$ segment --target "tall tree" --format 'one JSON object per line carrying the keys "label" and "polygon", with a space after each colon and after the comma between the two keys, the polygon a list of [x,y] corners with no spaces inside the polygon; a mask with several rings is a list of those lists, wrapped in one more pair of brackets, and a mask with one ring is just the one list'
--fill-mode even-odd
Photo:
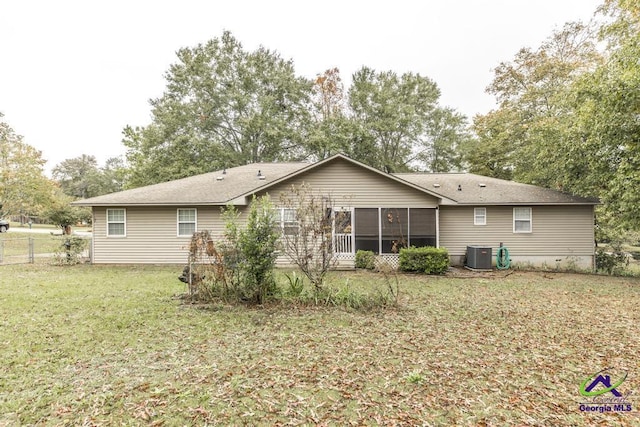
{"label": "tall tree", "polygon": [[[511,171],[515,179],[556,188],[586,196],[598,196],[604,202],[598,213],[599,222],[610,236],[625,230],[640,228],[640,214],[637,207],[640,202],[640,132],[640,63],[640,4],[635,0],[606,0],[599,12],[607,16],[603,24],[592,25],[568,24],[560,31],[556,32],[538,50],[522,49],[513,62],[500,64],[489,90],[500,102],[499,108],[475,120],[478,141],[468,158],[472,170]],[[500,163],[492,170],[483,159],[488,154]],[[600,52],[595,46],[604,46]]]}
{"label": "tall tree", "polygon": [[99,166],[95,156],[83,154],[78,157],[64,160],[53,168],[52,172],[52,176],[66,195],[76,198],[84,198],[93,197],[118,191],[123,188],[126,172],[125,166],[121,158],[117,157],[111,158],[106,161],[104,167]]}
{"label": "tall tree", "polygon": [[597,49],[594,28],[578,23],[568,23],[560,30],[555,32],[537,49],[523,48],[516,55],[513,61],[501,63],[495,70],[494,79],[487,91],[495,96],[500,105],[497,109],[475,119],[474,126],[478,139],[469,151],[467,158],[471,171],[499,177],[512,177],[517,180],[560,189],[567,187],[568,181],[559,171],[565,171],[567,147],[573,143],[569,128],[573,118],[573,110],[567,101],[572,83],[581,76],[596,68],[602,59]]}
{"label": "tall tree", "polygon": [[142,128],[125,127],[123,144],[127,147],[127,159],[131,168],[129,186],[139,186],[251,162],[285,160],[303,156],[302,144],[308,124],[311,81],[295,76],[293,62],[283,60],[278,54],[261,47],[252,52],[245,51],[242,46],[228,31],[220,37],[192,48],[184,48],[177,51],[178,63],[172,65],[166,74],[167,86],[164,96],[151,101],[153,120],[149,126]]}
{"label": "tall tree", "polygon": [[4,115],[0,112],[0,217],[21,215],[37,216],[50,201],[54,190],[53,184],[44,174],[43,169],[46,162],[42,157],[42,153],[24,142],[22,136],[16,134],[12,128],[2,119]]}
{"label": "tall tree", "polygon": [[124,187],[129,171],[129,170],[123,158],[119,156],[117,157],[108,158],[105,162],[104,166],[100,169],[99,182],[100,180],[100,194],[106,194],[121,191]]}
{"label": "tall tree", "polygon": [[95,187],[95,182],[99,173],[97,159],[91,155],[82,154],[81,156],[63,161],[54,167],[52,171],[52,176],[59,184],[63,192],[68,195],[77,198],[86,198],[96,195],[91,187]]}
{"label": "tall tree", "polygon": [[640,7],[637,1],[621,0],[608,0],[601,10],[613,19],[600,29],[604,41],[608,42],[607,60],[601,63],[596,70],[584,76],[573,88],[573,105],[576,111],[576,119],[574,130],[578,143],[575,151],[588,173],[584,174],[582,186],[588,185],[587,190],[596,193],[603,199],[605,210],[601,218],[610,227],[624,230],[640,228],[640,213],[637,208],[640,203],[640,100]]}
{"label": "tall tree", "polygon": [[436,107],[440,92],[435,83],[431,79],[410,72],[399,76],[393,72],[377,72],[364,66],[353,75],[353,82],[348,94],[348,101],[352,116],[357,125],[353,140],[353,153],[366,155],[363,161],[388,172],[396,172],[411,169],[412,155],[413,148],[423,144],[425,129]]}
{"label": "tall tree", "polygon": [[467,118],[453,109],[446,107],[436,107],[432,113],[425,127],[425,137],[417,149],[415,157],[418,162],[419,166],[430,172],[442,172],[461,171],[464,167],[463,152],[470,143],[472,137],[468,127]]}
{"label": "tall tree", "polygon": [[347,114],[344,86],[338,68],[327,69],[323,74],[316,76],[312,91],[312,123],[308,139],[305,145],[306,151],[313,160],[321,160],[339,152],[346,153],[353,133]]}
{"label": "tall tree", "polygon": [[513,166],[515,162],[513,158],[515,148],[511,143],[519,139],[517,133],[522,129],[518,127],[512,127],[511,124],[518,121],[513,116],[518,114],[509,109],[497,109],[486,114],[474,117],[474,130],[477,137],[474,142],[469,143],[464,156],[465,162],[469,165],[468,170],[473,173],[503,179],[511,180],[513,176]]}

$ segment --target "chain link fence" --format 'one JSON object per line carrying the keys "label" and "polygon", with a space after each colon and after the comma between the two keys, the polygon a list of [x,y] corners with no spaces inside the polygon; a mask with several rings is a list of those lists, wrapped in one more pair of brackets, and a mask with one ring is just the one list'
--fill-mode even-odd
{"label": "chain link fence", "polygon": [[[69,236],[45,236],[34,235],[27,237],[12,237],[0,238],[0,265],[36,263],[52,263],[56,257],[64,257],[68,251],[70,246],[69,244],[70,240]],[[73,236],[74,239],[81,238],[84,242],[84,250],[80,253],[79,262],[91,262],[91,236],[83,237]]]}

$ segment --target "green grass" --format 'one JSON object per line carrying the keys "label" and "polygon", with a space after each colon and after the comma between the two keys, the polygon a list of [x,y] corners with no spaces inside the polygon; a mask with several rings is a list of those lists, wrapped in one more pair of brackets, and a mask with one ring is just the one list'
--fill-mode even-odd
{"label": "green grass", "polygon": [[[257,308],[188,304],[174,296],[187,290],[177,279],[180,267],[124,267],[23,265],[0,268],[0,425],[276,425],[280,424],[511,425],[640,425],[640,400],[632,395],[633,414],[583,414],[578,409],[580,382],[607,366],[630,372],[620,391],[640,392],[640,280],[583,275],[515,272],[465,278],[401,276],[401,308],[367,313],[331,308],[270,306]],[[335,286],[349,285],[356,289],[385,287],[380,275],[366,272],[333,273],[328,280]]]}

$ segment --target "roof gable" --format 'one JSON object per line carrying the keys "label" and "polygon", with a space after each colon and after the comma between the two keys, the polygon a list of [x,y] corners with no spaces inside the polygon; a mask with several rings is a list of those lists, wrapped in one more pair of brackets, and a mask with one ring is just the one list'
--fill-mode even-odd
{"label": "roof gable", "polygon": [[360,168],[368,171],[392,181],[414,189],[440,200],[444,198],[442,195],[432,191],[428,188],[422,187],[392,174],[386,173],[365,164],[352,159],[342,154],[337,154],[335,155],[305,167],[273,181],[263,187],[259,188],[242,195],[245,196],[249,196],[263,190],[267,190],[271,187],[291,179],[299,175],[321,168],[330,163],[338,161],[344,161],[357,168]]}

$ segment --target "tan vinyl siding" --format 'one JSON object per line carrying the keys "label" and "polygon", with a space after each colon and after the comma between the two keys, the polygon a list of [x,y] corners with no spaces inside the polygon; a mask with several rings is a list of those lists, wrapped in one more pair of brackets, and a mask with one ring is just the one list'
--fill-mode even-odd
{"label": "tan vinyl siding", "polygon": [[474,225],[474,207],[441,206],[439,219],[440,227],[440,245],[446,247],[451,255],[465,255],[467,245],[476,245],[492,247],[495,251],[501,242],[508,247],[510,255],[515,257],[530,256],[592,256],[594,252],[594,224],[593,205],[574,205],[570,206],[532,206],[532,233],[513,233],[513,206],[486,206],[486,225]]}
{"label": "tan vinyl siding", "polygon": [[363,168],[355,167],[350,163],[344,160],[336,160],[325,165],[321,168],[314,169],[267,190],[275,205],[278,203],[279,196],[282,191],[286,191],[293,185],[299,186],[304,182],[317,191],[331,195],[336,204],[354,207],[437,207],[438,199],[423,192]]}
{"label": "tan vinyl siding", "polygon": [[[177,237],[177,207],[126,207],[126,237],[106,237],[106,208],[96,207],[94,211],[93,237],[93,262],[99,264],[107,263],[134,264],[161,264],[165,263],[176,264],[187,262],[190,237]],[[220,215],[220,207],[216,206],[210,207],[187,206],[184,208],[197,208],[197,223],[198,231],[208,230],[215,236],[221,236],[224,231],[224,224]],[[241,221],[247,215],[241,215]]]}

